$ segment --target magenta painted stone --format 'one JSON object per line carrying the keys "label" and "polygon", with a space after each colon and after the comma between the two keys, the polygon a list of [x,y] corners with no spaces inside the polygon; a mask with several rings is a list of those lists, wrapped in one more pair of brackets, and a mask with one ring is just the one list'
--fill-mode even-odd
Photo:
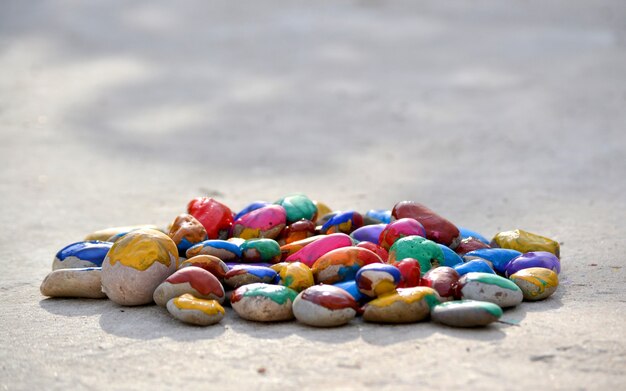
{"label": "magenta painted stone", "polygon": [[505,274],[508,277],[521,270],[533,267],[539,267],[552,270],[559,275],[560,271],[560,261],[554,254],[543,251],[537,251],[525,253],[512,260],[506,265]]}
{"label": "magenta painted stone", "polygon": [[353,245],[352,239],[348,235],[341,233],[337,233],[328,235],[307,245],[298,251],[286,258],[285,262],[301,262],[310,267],[323,255],[337,248],[348,247]]}
{"label": "magenta painted stone", "polygon": [[269,205],[252,211],[242,216],[234,222],[233,229],[233,236],[245,239],[264,238],[274,239],[278,237],[286,225],[286,211],[281,205]]}
{"label": "magenta painted stone", "polygon": [[379,245],[387,250],[399,239],[403,237],[416,235],[417,236],[426,237],[426,232],[421,223],[414,219],[410,218],[402,218],[388,224],[381,232],[379,236]]}

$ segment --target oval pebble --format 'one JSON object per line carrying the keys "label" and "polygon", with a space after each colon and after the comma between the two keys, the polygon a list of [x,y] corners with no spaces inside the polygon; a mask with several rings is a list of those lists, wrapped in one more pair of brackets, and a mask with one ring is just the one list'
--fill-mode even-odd
{"label": "oval pebble", "polygon": [[185,294],[192,294],[194,297],[207,300],[216,300],[220,303],[224,303],[225,293],[224,288],[217,278],[209,272],[201,268],[193,266],[189,266],[178,270],[170,276],[158,286],[154,292],[153,297],[154,302],[160,306],[166,306],[171,299]]}
{"label": "oval pebble", "polygon": [[228,237],[234,221],[234,216],[230,208],[224,204],[212,198],[206,197],[198,197],[190,201],[187,206],[188,213],[195,217],[205,228],[209,239],[225,239]]}
{"label": "oval pebble", "polygon": [[215,240],[207,240],[194,245],[187,250],[186,253],[187,258],[191,258],[198,255],[207,255],[216,257],[225,262],[232,262],[239,261],[241,257],[240,245],[229,241],[213,239]]}
{"label": "oval pebble", "polygon": [[218,301],[214,300],[208,300],[195,297],[190,294],[185,294],[167,301],[166,308],[170,314],[177,319],[185,323],[202,326],[206,326],[218,323],[222,320],[225,315],[225,311]]}
{"label": "oval pebble", "polygon": [[525,300],[532,301],[536,301],[546,299],[554,293],[558,287],[559,282],[557,273],[552,270],[544,268],[533,267],[533,268],[522,269],[509,277],[521,290]]}
{"label": "oval pebble", "polygon": [[316,216],[317,208],[311,199],[303,194],[293,194],[283,197],[274,203],[281,206],[286,210],[287,225],[302,219],[314,221]]}
{"label": "oval pebble", "polygon": [[489,263],[491,266],[497,273],[504,274],[506,266],[513,259],[521,255],[519,251],[509,249],[493,248],[487,248],[476,250],[466,253],[463,257],[464,261],[469,261],[477,259],[481,259]]}
{"label": "oval pebble", "polygon": [[300,262],[289,263],[285,262],[283,267],[278,272],[280,277],[279,284],[283,285],[296,291],[296,292],[300,292],[314,285],[314,279],[312,271],[308,266]]}
{"label": "oval pebble", "polygon": [[338,282],[354,279],[357,272],[360,268],[368,264],[374,263],[378,263],[382,264],[382,259],[377,255],[371,251],[360,247],[345,247],[330,251],[319,258],[313,265],[312,270],[316,283],[332,284]]}
{"label": "oval pebble", "polygon": [[419,236],[425,238],[426,236],[426,232],[422,224],[416,220],[411,218],[402,218],[389,223],[381,232],[378,240],[378,244],[387,250],[399,239],[408,236]]}
{"label": "oval pebble", "polygon": [[219,280],[223,280],[226,274],[230,269],[223,261],[218,258],[214,256],[206,255],[199,255],[183,261],[178,269],[191,266],[199,267],[209,272],[215,276]]}
{"label": "oval pebble", "polygon": [[525,253],[512,260],[506,265],[505,274],[508,277],[523,269],[534,267],[546,268],[552,270],[558,274],[560,273],[560,262],[556,255],[549,252],[541,251],[531,252]]}
{"label": "oval pebble", "polygon": [[117,241],[110,249],[103,263],[102,270],[102,289],[111,300],[118,304],[131,306],[151,303],[153,299],[153,294],[158,285],[177,269],[178,255],[177,247],[170,237],[159,231],[147,229],[140,229],[127,234]]}
{"label": "oval pebble", "polygon": [[58,269],[53,271],[46,276],[40,287],[41,295],[52,297],[64,297],[91,298],[95,299],[106,298],[106,296],[101,289],[101,267],[93,267],[91,268],[80,268]]}
{"label": "oval pebble", "polygon": [[468,262],[459,264],[453,267],[460,276],[464,275],[471,272],[480,272],[485,273],[496,274],[494,270],[490,267],[489,263],[483,260],[479,259],[475,259]]}
{"label": "oval pebble", "polygon": [[271,322],[291,320],[294,317],[292,307],[293,302],[298,293],[291,289],[281,285],[273,285],[262,283],[254,283],[238,287],[232,294],[230,300],[232,307],[240,317],[247,320],[263,322]]}
{"label": "oval pebble", "polygon": [[441,302],[436,291],[431,288],[425,287],[415,287],[399,289],[394,293],[388,294],[373,300],[363,306],[363,319],[368,322],[389,323],[408,323],[417,322],[427,318],[430,313],[430,309]]}
{"label": "oval pebble", "polygon": [[85,241],[73,243],[58,251],[53,261],[52,270],[71,268],[101,267],[104,260],[113,243],[94,240],[92,241]]}
{"label": "oval pebble", "polygon": [[325,234],[342,233],[349,234],[359,228],[363,226],[363,218],[361,214],[353,210],[348,210],[350,211],[340,212],[335,215],[321,227],[321,234]]}
{"label": "oval pebble", "polygon": [[285,259],[286,262],[301,262],[310,267],[322,256],[332,250],[340,248],[349,247],[353,245],[352,239],[348,235],[341,233],[327,235],[304,246],[301,250],[297,251]]}
{"label": "oval pebble", "polygon": [[281,254],[280,245],[274,239],[251,239],[245,241],[240,247],[243,262],[252,263],[278,263],[281,259]]}
{"label": "oval pebble", "polygon": [[491,302],[503,308],[515,306],[521,303],[523,299],[523,294],[519,287],[513,282],[505,278],[494,274],[484,273],[468,273],[461,277],[457,285],[458,292],[456,297],[467,299]]}
{"label": "oval pebble", "polygon": [[398,268],[401,274],[401,280],[398,285],[398,288],[406,288],[419,286],[421,281],[421,276],[420,263],[416,259],[410,258],[406,258],[399,261],[394,262],[393,265]]}
{"label": "oval pebble", "polygon": [[406,258],[411,258],[419,260],[422,275],[432,268],[440,266],[444,261],[443,250],[434,242],[426,239],[420,236],[408,236],[399,239],[393,244],[389,251],[388,263],[393,264],[396,260],[400,260]]}
{"label": "oval pebble", "polygon": [[275,281],[277,274],[274,270],[268,267],[248,265],[239,265],[232,268],[225,276],[224,283],[231,288],[235,289],[248,284],[257,283],[271,283]]}
{"label": "oval pebble", "polygon": [[422,204],[410,201],[401,201],[395,205],[392,211],[392,215],[397,219],[406,218],[413,218],[421,223],[426,231],[426,238],[435,242],[443,244],[453,249],[457,246],[460,240],[460,233],[457,227],[449,221]]}
{"label": "oval pebble", "polygon": [[421,285],[424,286],[430,287],[436,290],[441,298],[445,301],[454,299],[457,284],[460,277],[456,270],[452,268],[444,266],[439,267],[428,271],[422,278]]}
{"label": "oval pebble", "polygon": [[401,279],[401,274],[399,269],[392,265],[382,263],[380,264],[375,263],[373,264],[365,265],[357,271],[355,279],[359,291],[365,295],[371,297],[376,297],[395,291]]}
{"label": "oval pebble", "polygon": [[456,327],[479,327],[487,325],[497,321],[502,316],[503,312],[501,308],[497,305],[489,302],[469,300],[459,300],[446,302],[435,306],[431,311],[431,319],[436,322],[449,326]]}
{"label": "oval pebble", "polygon": [[374,224],[372,225],[367,225],[359,228],[353,231],[350,235],[353,239],[359,242],[370,242],[378,245],[380,235],[387,225],[388,224]]}
{"label": "oval pebble", "polygon": [[557,258],[560,257],[560,246],[558,242],[543,236],[519,229],[516,230],[500,232],[494,236],[491,243],[495,246],[503,248],[512,249],[519,251],[523,253],[538,251],[545,251],[554,254]]}
{"label": "oval pebble", "polygon": [[168,234],[176,244],[180,255],[183,254],[192,246],[207,239],[207,233],[205,229],[199,221],[191,215],[187,214],[182,214],[177,216],[171,226]]}
{"label": "oval pebble", "polygon": [[352,296],[344,290],[335,286],[329,285],[316,285],[308,288],[300,293],[295,299],[293,303],[293,313],[298,321],[307,325],[317,327],[334,327],[344,325],[354,319],[359,310],[358,304]]}
{"label": "oval pebble", "polygon": [[284,208],[279,205],[268,205],[250,212],[240,217],[234,222],[233,229],[233,236],[245,239],[263,238],[274,239],[278,237],[286,226],[286,213]]}

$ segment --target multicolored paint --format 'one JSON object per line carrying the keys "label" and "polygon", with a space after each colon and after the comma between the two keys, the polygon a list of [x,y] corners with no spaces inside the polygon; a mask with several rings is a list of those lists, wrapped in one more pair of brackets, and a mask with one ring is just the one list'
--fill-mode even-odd
{"label": "multicolored paint", "polygon": [[546,268],[552,270],[558,274],[560,273],[560,261],[553,253],[542,251],[531,252],[525,253],[510,261],[505,268],[505,275],[508,277],[523,269],[534,267]]}
{"label": "multicolored paint", "polygon": [[374,263],[378,263],[382,264],[382,261],[378,255],[366,249],[357,247],[345,247],[330,251],[319,258],[313,265],[312,269],[316,283],[331,284],[342,281],[354,279],[357,271],[362,267],[368,264]]}
{"label": "multicolored paint", "polygon": [[349,247],[353,245],[353,241],[348,235],[340,233],[327,235],[304,246],[303,248],[289,256],[284,260],[287,262],[301,262],[312,268],[314,262],[318,260],[322,256],[327,253],[338,248]]}
{"label": "multicolored paint", "polygon": [[365,295],[371,297],[378,297],[384,294],[394,292],[401,279],[401,273],[399,269],[392,265],[386,264],[370,264],[364,266],[357,271],[355,279],[359,291]]}
{"label": "multicolored paint", "polygon": [[299,251],[307,245],[312,243],[327,236],[325,235],[317,235],[304,239],[300,240],[287,244],[280,246],[281,252],[281,261],[286,261],[287,258],[293,254]]}
{"label": "multicolored paint", "polygon": [[391,247],[389,253],[388,263],[392,264],[397,260],[401,260],[407,258],[417,259],[420,264],[420,268],[422,275],[432,268],[440,266],[444,261],[444,257],[443,250],[434,242],[426,239],[420,236],[409,236],[398,239]]}
{"label": "multicolored paint", "polygon": [[458,228],[460,232],[460,238],[463,239],[471,237],[475,238],[486,244],[489,244],[490,242],[486,237],[477,232],[476,231],[461,227],[458,227]]}
{"label": "multicolored paint", "polygon": [[443,300],[453,300],[456,292],[456,286],[460,277],[456,270],[452,268],[444,266],[442,266],[430,270],[422,277],[421,284],[422,286],[426,286],[435,289]]}
{"label": "multicolored paint", "polygon": [[393,323],[407,323],[416,322],[427,318],[430,312],[431,308],[440,303],[440,299],[436,291],[431,288],[425,287],[414,287],[410,288],[398,289],[396,292],[382,296],[367,303],[363,308],[363,319],[370,322]]}
{"label": "multicolored paint", "polygon": [[199,197],[190,201],[187,206],[188,213],[195,217],[205,227],[209,239],[227,239],[234,221],[234,215],[230,208],[212,198],[204,197]]}
{"label": "multicolored paint", "polygon": [[463,264],[463,260],[457,253],[446,246],[441,244],[438,244],[442,251],[444,255],[444,260],[442,264],[439,266],[444,266],[453,267],[459,264]]}
{"label": "multicolored paint", "polygon": [[460,241],[459,245],[455,248],[455,252],[461,256],[467,253],[475,250],[487,248],[491,248],[491,246],[482,242],[478,239],[473,237],[468,237],[470,238],[465,238]]}
{"label": "multicolored paint", "polygon": [[279,244],[275,240],[269,239],[251,239],[245,241],[240,247],[243,262],[254,263],[254,262],[277,263],[281,261],[281,252]]}
{"label": "multicolored paint", "polygon": [[170,276],[157,287],[153,294],[153,298],[156,304],[164,307],[170,299],[188,293],[192,294],[197,297],[204,299],[217,300],[223,303],[225,296],[225,292],[222,285],[214,275],[200,267],[190,266],[178,270]]}
{"label": "multicolored paint", "polygon": [[207,239],[207,233],[205,229],[199,221],[191,215],[187,214],[182,214],[177,216],[171,226],[168,234],[172,239],[178,248],[179,254],[184,254],[192,246]]}
{"label": "multicolored paint", "polygon": [[247,284],[258,283],[273,283],[277,277],[277,272],[268,267],[247,265],[238,265],[231,269],[224,277],[224,283],[230,287],[236,289]]}
{"label": "multicolored paint", "polygon": [[269,205],[257,209],[242,216],[235,221],[233,227],[233,236],[245,239],[264,238],[274,239],[279,236],[286,225],[286,211],[281,205]]}
{"label": "multicolored paint", "polygon": [[512,275],[508,278],[512,281],[521,289],[525,300],[532,301],[542,300],[552,295],[558,287],[559,283],[558,274],[549,269],[537,267],[523,269]]}
{"label": "multicolored paint", "polygon": [[387,250],[399,239],[408,236],[419,236],[425,238],[426,234],[424,227],[417,220],[410,218],[402,218],[388,224],[380,234],[378,239],[379,245]]}
{"label": "multicolored paint", "polygon": [[190,247],[186,252],[187,259],[200,255],[207,255],[216,257],[225,262],[231,262],[238,261],[242,255],[239,245],[229,241],[221,240],[206,240]]}
{"label": "multicolored paint", "polygon": [[421,273],[420,264],[418,260],[411,258],[406,258],[399,261],[394,262],[393,265],[400,271],[401,275],[401,279],[398,284],[398,288],[406,288],[419,286],[421,282]]}
{"label": "multicolored paint", "polygon": [[375,244],[379,244],[379,238],[382,231],[386,228],[387,224],[373,224],[371,225],[366,225],[353,231],[350,235],[355,241],[360,242],[370,242]]}
{"label": "multicolored paint", "polygon": [[242,286],[234,291],[231,295],[231,306],[240,317],[248,320],[264,322],[272,322],[289,320],[294,318],[292,305],[297,296],[297,292],[291,289],[281,285],[273,285],[261,283],[254,283]]}
{"label": "multicolored paint", "polygon": [[351,321],[360,310],[357,303],[352,296],[342,289],[331,285],[316,285],[307,289],[297,296],[293,304],[293,311],[296,318],[301,322],[308,325],[318,327],[334,327],[343,325]]}
{"label": "multicolored paint", "polygon": [[496,321],[502,316],[503,312],[501,308],[496,304],[482,301],[466,300],[459,300],[457,301],[451,301],[440,304],[434,307],[431,312],[431,317],[433,321],[453,327],[474,327],[485,326]]}
{"label": "multicolored paint", "polygon": [[227,272],[230,270],[228,266],[223,261],[216,257],[208,255],[199,255],[188,259],[182,262],[179,268],[189,267],[190,266],[199,267],[209,272],[213,275],[220,280],[222,280]]}
{"label": "multicolored paint", "polygon": [[52,269],[76,268],[93,267],[100,267],[113,243],[93,240],[95,241],[86,241],[73,243],[58,251],[53,262]]}
{"label": "multicolored paint", "polygon": [[281,240],[286,244],[287,244],[304,240],[315,235],[316,227],[315,223],[309,220],[299,220],[286,227],[280,236]]}
{"label": "multicolored paint", "polygon": [[462,257],[466,261],[470,261],[476,259],[486,260],[497,273],[504,274],[506,266],[511,260],[521,255],[519,251],[508,249],[490,248],[488,249],[483,249],[475,250],[467,253]]}
{"label": "multicolored paint", "polygon": [[332,212],[332,209],[326,204],[320,201],[314,200],[313,201],[313,202],[316,207],[316,219],[326,215]]}
{"label": "multicolored paint", "polygon": [[131,226],[113,227],[100,230],[91,233],[87,235],[84,239],[84,241],[109,241],[108,239],[120,233],[124,234],[137,229],[152,229],[159,230],[158,226],[152,225],[134,225],[136,226]]}
{"label": "multicolored paint", "polygon": [[481,259],[475,259],[468,262],[459,264],[453,267],[460,276],[473,272],[478,272],[485,273],[496,274],[494,270],[490,267],[489,263]]}
{"label": "multicolored paint", "polygon": [[323,225],[321,229],[321,233],[325,234],[342,233],[349,234],[355,230],[363,226],[363,218],[361,214],[353,210],[348,210],[350,211],[340,212],[334,216]]}
{"label": "multicolored paint", "polygon": [[359,290],[355,280],[349,280],[333,284],[331,285],[340,288],[344,290],[353,297],[355,301],[360,302],[366,298]]}
{"label": "multicolored paint", "polygon": [[233,292],[231,296],[231,303],[236,303],[247,297],[261,297],[266,298],[278,304],[284,304],[288,301],[293,302],[297,296],[297,292],[291,289],[281,285],[273,285],[262,283],[253,283],[240,287]]}
{"label": "multicolored paint", "polygon": [[176,246],[170,237],[159,231],[148,229],[138,229],[127,234],[111,246],[106,258],[113,267],[118,262],[123,265],[140,271],[144,271],[151,267],[154,263],[160,263],[169,268],[172,263],[176,265],[178,261],[178,251]]}
{"label": "multicolored paint", "polygon": [[202,326],[207,326],[217,323],[222,320],[225,315],[225,310],[216,300],[206,300],[195,297],[190,294],[185,294],[179,297],[174,298],[167,302],[167,308],[169,313],[174,317],[182,322]]}
{"label": "multicolored paint", "polygon": [[560,246],[558,242],[543,236],[518,229],[511,231],[506,231],[496,234],[492,240],[492,245],[496,247],[512,249],[519,251],[523,253],[539,251],[545,251],[554,254],[557,258],[560,257]]}
{"label": "multicolored paint", "polygon": [[237,220],[244,215],[249,213],[260,208],[270,205],[273,205],[269,202],[263,201],[256,201],[251,203],[244,208],[235,215],[234,218],[235,222]]}
{"label": "multicolored paint", "polygon": [[314,285],[314,279],[312,271],[308,266],[300,262],[296,262],[292,263],[284,263],[285,265],[279,271],[280,280],[279,284],[295,290],[296,292],[300,292]]}
{"label": "multicolored paint", "polygon": [[286,210],[287,220],[287,224],[293,223],[302,219],[314,221],[317,213],[317,208],[313,201],[303,194],[292,194],[282,198],[274,203],[280,205]]}
{"label": "multicolored paint", "polygon": [[380,222],[380,223],[389,224],[391,221],[391,212],[390,210],[380,209],[371,209],[366,212],[366,216],[370,218],[374,219]]}
{"label": "multicolored paint", "polygon": [[474,272],[466,274],[460,278],[457,287],[456,297],[458,298],[475,300],[491,302],[504,308],[518,305],[523,299],[523,294],[519,287],[512,281],[494,274]]}
{"label": "multicolored paint", "polygon": [[378,245],[368,241],[362,241],[364,242],[360,242],[355,246],[367,249],[375,253],[376,254],[386,263],[388,259],[388,253],[385,249]]}
{"label": "multicolored paint", "polygon": [[460,233],[457,227],[449,221],[423,205],[412,201],[401,201],[395,205],[392,211],[392,215],[397,219],[406,218],[412,218],[420,222],[424,227],[426,231],[426,238],[435,242],[443,244],[453,249],[457,246],[460,240]]}
{"label": "multicolored paint", "polygon": [[200,311],[208,315],[225,314],[224,308],[215,300],[207,300],[201,299],[196,297],[191,294],[184,294],[180,296],[173,299],[173,303],[178,309],[185,310],[195,310]]}

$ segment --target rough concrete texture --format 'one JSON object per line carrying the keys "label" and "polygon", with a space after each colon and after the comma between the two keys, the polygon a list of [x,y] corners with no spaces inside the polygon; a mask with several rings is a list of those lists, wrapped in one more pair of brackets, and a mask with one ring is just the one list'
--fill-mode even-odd
{"label": "rough concrete texture", "polygon": [[[619,389],[626,380],[625,212],[626,170],[626,4],[622,1],[517,1],[395,2],[367,1],[264,2],[44,2],[4,1],[0,6],[0,151],[1,243],[0,386],[5,389],[387,389]],[[427,323],[402,326],[371,325],[358,321],[344,328],[319,330],[292,323],[269,325],[241,321],[231,311],[220,325],[204,328],[183,326],[158,307],[123,308],[106,301],[43,299],[38,290],[57,250],[91,231],[117,225],[171,222],[193,196],[211,194],[236,209],[255,199],[274,200],[291,191],[302,191],[339,209],[390,208],[397,200],[410,199],[425,203],[458,224],[490,236],[501,230],[521,228],[562,241],[561,286],[553,298],[506,311],[505,318],[519,323],[519,327],[500,324],[481,330],[459,330]]]}

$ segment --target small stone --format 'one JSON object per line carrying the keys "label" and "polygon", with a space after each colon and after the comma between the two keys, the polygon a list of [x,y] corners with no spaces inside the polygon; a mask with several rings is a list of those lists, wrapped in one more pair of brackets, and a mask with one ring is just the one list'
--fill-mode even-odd
{"label": "small stone", "polygon": [[53,261],[52,270],[71,268],[78,268],[101,267],[104,260],[113,243],[94,240],[95,241],[86,241],[73,243],[58,251]]}
{"label": "small stone", "polygon": [[218,258],[214,256],[206,255],[198,255],[183,261],[180,265],[179,269],[190,266],[199,267],[209,272],[215,276],[219,280],[223,280],[226,274],[230,269],[223,261]]}
{"label": "small stone", "polygon": [[239,316],[247,320],[263,322],[273,322],[290,320],[294,317],[292,305],[298,293],[293,290],[281,285],[273,285],[262,283],[254,283],[242,286],[234,291],[231,296],[230,302],[232,307]]}
{"label": "small stone", "polygon": [[353,319],[359,311],[358,304],[350,294],[344,290],[335,286],[329,285],[316,285],[308,288],[299,294],[295,299],[293,303],[293,313],[298,321],[307,325],[317,327],[334,327],[343,325],[348,323]]}
{"label": "small stone", "polygon": [[202,326],[206,326],[218,323],[222,320],[225,315],[225,311],[218,301],[214,300],[208,300],[195,297],[190,294],[185,294],[172,299],[167,302],[166,306],[170,314],[177,319],[185,323]]}
{"label": "small stone", "polygon": [[400,260],[406,258],[411,258],[416,259],[420,262],[420,266],[422,275],[432,268],[440,266],[444,261],[443,250],[434,242],[426,239],[420,236],[408,236],[397,240],[392,246],[389,251],[388,263],[393,264],[396,260]]}
{"label": "small stone", "polygon": [[302,219],[291,224],[284,229],[280,236],[281,240],[286,244],[300,241],[315,236],[316,226],[312,221]]}
{"label": "small stone", "polygon": [[461,240],[459,244],[454,251],[458,254],[462,256],[469,252],[480,249],[491,248],[490,245],[484,243],[478,239],[473,237],[468,237]]}
{"label": "small stone", "polygon": [[381,258],[383,262],[387,263],[388,259],[388,251],[386,250],[382,247],[378,245],[368,241],[363,241],[365,242],[360,242],[355,246],[358,247],[368,249],[376,254]]}
{"label": "small stone", "polygon": [[101,289],[101,267],[93,267],[89,268],[79,268],[57,269],[48,274],[40,286],[41,295],[52,297],[64,297],[91,298],[95,299],[106,298],[106,296]]}
{"label": "small stone", "polygon": [[349,247],[353,245],[352,239],[347,235],[342,233],[338,233],[325,236],[308,244],[285,259],[286,262],[301,262],[312,268],[315,261],[325,254],[338,248]]}
{"label": "small stone", "polygon": [[509,249],[493,248],[485,248],[476,250],[466,253],[463,257],[464,261],[469,261],[479,259],[486,261],[494,271],[504,275],[506,266],[513,259],[521,255],[519,251]]}
{"label": "small stone", "polygon": [[187,250],[186,253],[187,258],[191,258],[198,255],[207,255],[216,257],[225,262],[235,262],[241,259],[241,255],[240,245],[229,241],[215,239],[217,240],[207,240],[194,245]]}
{"label": "small stone", "polygon": [[444,260],[442,264],[439,266],[443,266],[454,267],[459,264],[463,264],[463,258],[460,257],[455,251],[444,245],[440,244],[438,244],[442,251],[444,256]]}
{"label": "small stone", "polygon": [[513,282],[507,279],[494,274],[484,273],[468,273],[461,277],[457,285],[457,298],[491,302],[503,308],[516,306],[522,302],[523,298],[522,290]]}
{"label": "small stone", "polygon": [[277,277],[277,272],[268,267],[248,265],[239,265],[234,267],[225,275],[224,282],[229,288],[236,289],[247,284],[258,283],[273,283]]}
{"label": "small stone", "polygon": [[435,242],[443,244],[453,249],[457,246],[460,240],[460,233],[457,227],[452,223],[425,206],[421,204],[410,201],[401,201],[395,205],[392,211],[392,215],[397,219],[406,218],[413,218],[422,224],[426,231],[426,238]]}
{"label": "small stone", "polygon": [[108,241],[108,239],[121,233],[125,234],[133,230],[142,229],[150,229],[159,230],[158,226],[152,225],[136,225],[132,226],[127,226],[115,227],[107,228],[93,232],[87,235],[84,239],[84,241]]}
{"label": "small stone", "polygon": [[312,271],[308,266],[300,262],[289,263],[285,262],[283,267],[278,271],[280,279],[279,284],[283,285],[296,291],[296,292],[300,292],[314,285],[314,279]]}
{"label": "small stone", "polygon": [[445,301],[454,299],[456,286],[460,277],[456,270],[452,268],[444,266],[442,266],[429,270],[422,278],[421,285],[424,286],[430,287],[436,290],[441,298]]}
{"label": "small stone", "polygon": [[525,253],[512,260],[506,265],[505,274],[508,277],[516,273],[521,270],[533,267],[538,267],[552,270],[558,274],[560,271],[560,261],[555,255],[549,252],[541,251],[531,252]]}
{"label": "small stone", "polygon": [[303,194],[292,194],[282,198],[274,203],[281,206],[285,209],[287,217],[287,225],[302,219],[310,220],[314,221],[317,213],[317,208],[313,202],[313,201]]}
{"label": "small stone", "polygon": [[435,306],[431,312],[431,317],[433,321],[453,327],[479,327],[487,325],[497,321],[502,316],[503,312],[501,308],[497,305],[489,302],[469,300],[459,300],[446,302]]}
{"label": "small stone", "polygon": [[416,259],[410,258],[406,258],[399,261],[394,262],[393,265],[399,269],[401,273],[401,279],[398,285],[398,288],[406,288],[419,286],[421,281],[421,276],[420,263]]}
{"label": "small stone", "polygon": [[387,224],[374,224],[370,225],[366,225],[357,229],[353,231],[350,235],[355,241],[360,242],[370,242],[374,244],[378,244],[380,235],[383,230],[387,227]]}
{"label": "small stone", "polygon": [[468,273],[475,272],[488,273],[492,274],[496,274],[494,270],[490,266],[489,262],[479,259],[475,259],[468,262],[459,264],[453,267],[461,277],[462,276]]}
{"label": "small stone", "polygon": [[250,212],[240,217],[234,222],[233,229],[233,236],[245,239],[263,238],[274,239],[278,237],[286,226],[286,211],[282,206],[276,205],[268,205]]}
{"label": "small stone", "polygon": [[245,241],[240,247],[243,262],[250,263],[256,263],[260,262],[267,263],[278,263],[281,259],[281,253],[279,244],[274,239],[251,239]]}
{"label": "small stone", "polygon": [[401,278],[401,273],[399,269],[392,265],[381,263],[372,263],[364,266],[357,271],[355,279],[358,288],[360,292],[369,297],[377,297],[394,291],[400,282]]}
{"label": "small stone", "polygon": [[192,246],[207,239],[207,233],[205,229],[199,221],[189,214],[182,214],[177,216],[171,226],[168,234],[176,244],[180,255],[183,254]]}
{"label": "small stone", "polygon": [[155,289],[153,296],[155,303],[160,306],[165,306],[172,298],[180,296],[184,294],[191,294],[197,298],[209,300],[216,300],[220,303],[224,303],[225,294],[223,286],[215,276],[209,272],[201,268],[193,266],[189,266],[178,270],[170,276]]}
{"label": "small stone", "polygon": [[340,212],[336,214],[328,221],[322,226],[321,231],[322,234],[326,234],[341,233],[349,234],[359,228],[363,226],[363,218],[361,214],[353,210],[348,210],[350,211]]}
{"label": "small stone", "polygon": [[416,220],[411,218],[402,218],[389,223],[380,233],[378,242],[380,246],[388,250],[398,239],[409,236],[419,236],[425,238],[426,236],[426,232],[422,224]]}
{"label": "small stone", "polygon": [[511,249],[519,251],[523,253],[538,251],[545,251],[554,254],[557,258],[560,257],[560,246],[558,242],[543,236],[518,229],[511,231],[506,231],[496,234],[492,240],[492,245],[497,247]]}
{"label": "small stone", "polygon": [[399,289],[394,293],[387,294],[371,301],[363,306],[363,319],[368,322],[389,323],[411,323],[420,321],[426,319],[430,313],[430,309],[441,302],[436,291],[431,288],[425,287],[415,287]]}
{"label": "small stone", "polygon": [[366,249],[357,247],[345,247],[333,250],[323,255],[314,263],[312,268],[314,277],[317,284],[321,283],[328,284],[354,279],[357,271],[362,267],[368,264],[374,263],[378,263],[382,264],[382,259],[374,253]]}
{"label": "small stone", "polygon": [[195,217],[205,228],[209,239],[226,239],[229,235],[232,226],[234,221],[234,216],[230,208],[212,198],[206,197],[199,197],[190,201],[187,206],[188,213]]}
{"label": "small stone", "polygon": [[549,269],[537,267],[533,267],[520,270],[509,277],[521,290],[526,301],[536,301],[545,299],[552,295],[557,290],[559,282],[557,273]]}

